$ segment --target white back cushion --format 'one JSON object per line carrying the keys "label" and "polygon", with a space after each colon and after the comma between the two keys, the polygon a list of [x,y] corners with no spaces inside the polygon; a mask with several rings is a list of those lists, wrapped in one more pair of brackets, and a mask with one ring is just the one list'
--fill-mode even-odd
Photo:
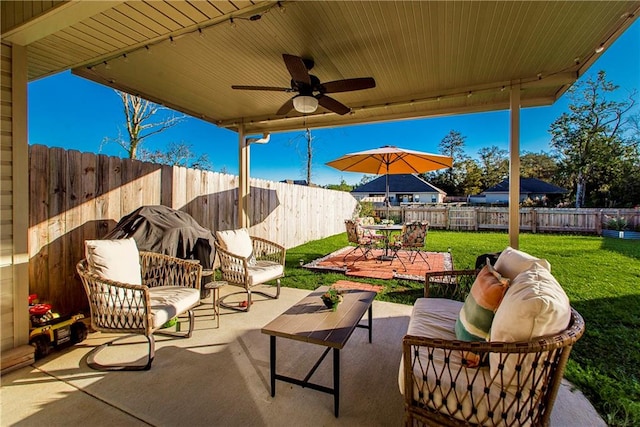
{"label": "white back cushion", "polygon": [[551,267],[547,260],[534,257],[524,252],[512,248],[508,246],[504,251],[502,251],[495,264],[495,269],[503,276],[513,281],[518,274],[531,268],[535,264],[536,264],[551,272]]}
{"label": "white back cushion", "polygon": [[216,231],[216,236],[220,245],[229,252],[240,257],[250,257],[253,253],[253,247],[251,239],[247,229],[246,228],[243,228],[236,230]]}
{"label": "white back cushion", "polygon": [[[530,269],[519,274],[512,282],[495,314],[491,327],[490,340],[505,342],[528,341],[541,336],[556,334],[564,330],[569,324],[571,315],[569,299],[561,286],[546,268],[538,264],[534,264]],[[504,364],[503,383],[509,384],[517,378],[515,357],[510,359]],[[490,353],[490,366],[492,375],[498,375],[498,367],[500,363],[500,355],[496,353]]]}
{"label": "white back cushion", "polygon": [[85,241],[85,256],[87,260],[89,271],[97,275],[102,278],[128,284],[138,285],[142,284],[141,274],[140,257],[136,242],[132,237],[128,239],[100,240],[89,240]]}

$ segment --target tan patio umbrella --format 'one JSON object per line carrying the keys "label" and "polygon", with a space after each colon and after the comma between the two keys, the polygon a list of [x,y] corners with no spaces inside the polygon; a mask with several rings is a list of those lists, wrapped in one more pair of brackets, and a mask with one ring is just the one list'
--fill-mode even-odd
{"label": "tan patio umbrella", "polygon": [[389,215],[389,174],[398,174],[423,173],[452,166],[452,157],[434,154],[399,148],[394,146],[384,146],[380,148],[347,154],[326,164],[339,170],[344,171],[357,172],[381,175],[386,174],[386,189],[385,200],[387,211],[387,219]]}

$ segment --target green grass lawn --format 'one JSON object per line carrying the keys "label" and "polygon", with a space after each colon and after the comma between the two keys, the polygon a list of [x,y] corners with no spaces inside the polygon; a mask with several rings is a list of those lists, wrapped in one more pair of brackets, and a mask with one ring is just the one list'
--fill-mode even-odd
{"label": "green grass lawn", "polygon": [[[553,274],[565,290],[573,306],[586,320],[586,332],[574,347],[564,375],[587,396],[610,426],[635,426],[640,424],[640,242],[587,236],[535,234],[521,234],[520,249],[550,262]],[[476,257],[481,254],[500,251],[508,245],[508,236],[504,233],[472,233],[434,230],[429,232],[426,248],[431,251],[446,252],[450,247],[455,269],[474,268]],[[309,262],[347,245],[346,233],[291,248],[287,253],[286,277],[281,281],[284,286],[307,289],[330,284],[347,276],[335,273],[315,273],[300,267],[300,261]],[[397,280],[348,279],[382,285],[386,288],[377,297],[382,300],[410,304],[422,294],[422,283]]]}

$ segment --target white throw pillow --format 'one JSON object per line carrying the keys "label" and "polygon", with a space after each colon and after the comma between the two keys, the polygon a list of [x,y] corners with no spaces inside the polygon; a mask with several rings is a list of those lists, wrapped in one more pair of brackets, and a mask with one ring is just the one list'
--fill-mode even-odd
{"label": "white throw pillow", "polygon": [[128,284],[138,285],[142,284],[141,274],[140,257],[136,242],[132,237],[128,239],[100,240],[89,240],[85,241],[85,254],[90,272],[95,274],[102,278]]}
{"label": "white throw pillow", "polygon": [[236,230],[216,231],[216,236],[222,248],[233,254],[244,258],[249,257],[249,264],[255,264],[255,257],[253,257],[253,245],[249,234],[246,228]]}
{"label": "white throw pillow", "polygon": [[[559,333],[569,325],[571,314],[570,302],[566,294],[561,286],[548,270],[536,262],[530,269],[519,274],[512,282],[496,312],[491,326],[490,340],[504,342],[529,341],[535,338]],[[503,383],[510,384],[516,375],[516,357],[510,357],[505,364],[503,375]],[[500,354],[490,353],[490,367],[492,376],[498,375],[498,367],[500,363]]]}
{"label": "white throw pillow", "polygon": [[508,246],[499,256],[494,267],[501,275],[513,281],[518,274],[531,268],[535,264],[536,264],[551,272],[551,266],[547,260],[534,257],[524,252],[512,248]]}

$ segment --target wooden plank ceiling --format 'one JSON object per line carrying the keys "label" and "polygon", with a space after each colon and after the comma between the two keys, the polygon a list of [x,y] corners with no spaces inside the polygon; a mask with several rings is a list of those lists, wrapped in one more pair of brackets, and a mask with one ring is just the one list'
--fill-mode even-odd
{"label": "wooden plank ceiling", "polygon": [[[607,47],[635,20],[640,9],[640,1],[586,2],[577,1],[487,2],[414,2],[366,1],[263,2],[233,1],[119,1],[90,17],[82,17],[66,27],[41,36],[27,45],[30,80],[71,68],[77,75],[135,94],[233,130],[242,122],[248,132],[278,131],[312,127],[320,127],[503,109],[509,106],[509,85],[522,83],[522,107],[552,104],[597,58],[597,47]],[[294,111],[285,117],[274,114],[293,94],[282,92],[234,91],[230,85],[290,86],[290,78],[281,56],[285,53],[314,59],[313,73],[323,82],[356,77],[374,77],[376,88],[331,95],[353,110],[342,117],[321,108],[306,117]],[[9,40],[20,41],[20,27],[9,32]],[[53,4],[51,8],[66,7],[72,12],[75,3]]]}

